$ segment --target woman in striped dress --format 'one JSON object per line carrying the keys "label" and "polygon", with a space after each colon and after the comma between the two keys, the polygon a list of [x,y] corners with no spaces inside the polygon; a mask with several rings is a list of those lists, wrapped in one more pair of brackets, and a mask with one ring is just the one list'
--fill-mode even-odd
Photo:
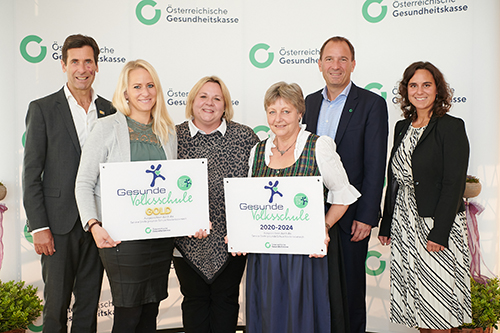
{"label": "woman in striped dress", "polygon": [[388,169],[388,182],[383,217],[378,238],[383,245],[391,244],[391,301],[390,320],[395,323],[419,328],[421,332],[449,332],[452,328],[471,321],[470,274],[469,270],[470,256],[467,240],[467,233],[463,199],[469,152],[469,146],[463,120],[445,114],[450,110],[452,93],[441,72],[429,62],[415,62],[407,68],[399,85],[399,103],[405,118],[395,125],[394,142]]}

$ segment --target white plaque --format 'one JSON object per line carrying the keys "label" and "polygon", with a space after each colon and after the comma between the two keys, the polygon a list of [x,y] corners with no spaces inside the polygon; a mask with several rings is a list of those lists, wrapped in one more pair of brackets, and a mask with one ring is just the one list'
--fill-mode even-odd
{"label": "white plaque", "polygon": [[102,220],[103,226],[114,240],[129,240],[146,239],[192,235],[200,229],[209,229],[207,166],[207,159],[192,159],[188,160],[166,160],[116,163],[100,163],[100,172],[102,212]]}
{"label": "white plaque", "polygon": [[228,252],[269,253],[294,254],[326,254],[324,202],[322,177],[266,177],[244,178],[224,178],[228,240]]}

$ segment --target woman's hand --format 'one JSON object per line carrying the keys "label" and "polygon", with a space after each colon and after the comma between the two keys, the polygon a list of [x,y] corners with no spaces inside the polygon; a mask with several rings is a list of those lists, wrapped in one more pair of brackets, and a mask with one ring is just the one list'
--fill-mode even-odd
{"label": "woman's hand", "polygon": [[391,241],[391,238],[386,236],[378,236],[378,238],[381,244],[385,246],[385,245],[389,245]]}
{"label": "woman's hand", "polygon": [[[244,256],[248,254],[244,252],[231,252],[232,256],[239,256],[244,255]],[[225,244],[228,244],[228,239],[227,234],[224,238]]]}
{"label": "woman's hand", "polygon": [[[191,238],[193,237],[199,239],[207,238],[209,234],[208,232],[207,234],[207,229],[199,229],[194,235],[190,235],[187,237]],[[212,228],[212,224],[210,220],[209,222],[209,227],[210,231]]]}
{"label": "woman's hand", "polygon": [[326,246],[326,250],[325,254],[310,254],[309,257],[312,258],[323,258],[327,253],[327,251],[330,239],[329,234],[329,228],[325,227],[325,231],[326,235],[325,240],[324,242]]}
{"label": "woman's hand", "polygon": [[[326,248],[328,248],[329,240],[330,242],[329,233],[329,229],[330,228],[334,226],[343,215],[345,213],[349,206],[348,205],[332,204],[327,213],[325,217],[325,222],[330,227],[328,229],[325,225],[326,238],[325,239]],[[325,254],[310,254],[309,257],[312,258],[322,258],[328,253],[323,253]]]}
{"label": "woman's hand", "polygon": [[445,249],[445,247],[432,241],[428,240],[427,245],[426,247],[427,251],[432,252],[437,252],[441,251]]}
{"label": "woman's hand", "polygon": [[120,241],[114,241],[109,235],[105,229],[99,225],[94,225],[91,230],[91,232],[98,248],[110,248],[115,247],[122,242]]}

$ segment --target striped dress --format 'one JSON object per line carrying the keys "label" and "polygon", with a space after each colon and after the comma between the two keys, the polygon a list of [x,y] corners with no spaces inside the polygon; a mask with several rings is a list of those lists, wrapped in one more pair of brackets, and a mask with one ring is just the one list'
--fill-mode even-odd
{"label": "striped dress", "polygon": [[410,126],[393,158],[390,166],[399,185],[391,228],[391,303],[390,318],[392,322],[412,327],[436,329],[449,329],[471,321],[470,276],[469,268],[470,262],[470,256],[467,241],[467,233],[465,211],[457,214],[450,233],[449,247],[440,252],[428,252],[426,248],[428,235],[434,224],[433,218],[427,217],[423,218],[418,215],[411,165],[411,156],[425,128],[414,128]]}

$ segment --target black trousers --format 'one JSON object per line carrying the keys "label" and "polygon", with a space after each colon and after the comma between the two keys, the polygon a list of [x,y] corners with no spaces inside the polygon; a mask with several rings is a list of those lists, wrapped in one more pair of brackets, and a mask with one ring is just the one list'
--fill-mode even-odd
{"label": "black trousers", "polygon": [[41,255],[42,273],[44,284],[44,295],[45,303],[43,311],[43,333],[67,333],[68,310],[73,292],[75,299],[72,314],[72,333],[91,333],[96,332],[98,303],[100,296],[102,281],[103,269],[96,245],[91,234],[84,231],[80,222],[78,220],[71,231],[64,235],[53,235],[56,252],[51,256]]}
{"label": "black trousers", "polygon": [[213,279],[212,283],[207,283],[182,257],[174,257],[174,266],[180,283],[181,291],[184,297],[182,304],[182,316],[185,333],[234,333],[237,326],[239,307],[238,301],[239,293],[239,287],[246,263],[246,257],[241,257],[230,257],[226,266],[217,278]]}
{"label": "black trousers", "polygon": [[349,307],[350,329],[350,333],[365,333],[367,321],[366,308],[366,271],[365,266],[370,236],[369,234],[364,240],[357,242],[351,242],[352,235],[345,233],[339,227],[346,273],[347,296]]}
{"label": "black trousers", "polygon": [[345,266],[343,261],[342,248],[340,238],[341,227],[336,223],[329,231],[330,243],[329,241],[327,260],[328,258],[329,289],[331,320],[331,333],[349,333],[350,329],[349,322],[349,312],[347,296],[347,292],[345,272]]}
{"label": "black trousers", "polygon": [[157,323],[157,317],[159,310],[159,303],[149,303],[134,307],[115,307],[112,333],[156,333]]}

